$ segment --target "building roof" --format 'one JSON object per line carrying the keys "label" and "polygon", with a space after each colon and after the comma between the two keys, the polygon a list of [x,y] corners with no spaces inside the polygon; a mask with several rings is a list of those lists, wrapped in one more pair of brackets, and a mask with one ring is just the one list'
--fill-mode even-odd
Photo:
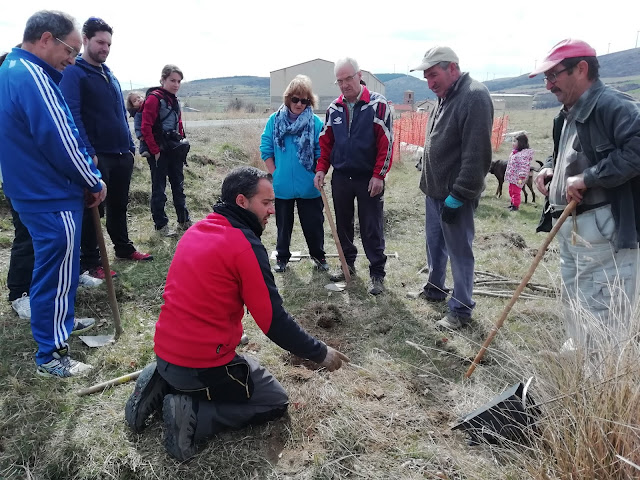
{"label": "building roof", "polygon": [[[332,68],[335,64],[334,62],[328,61],[320,58],[316,58],[308,61],[292,65],[287,66],[276,70],[270,71],[270,74],[282,70],[314,62],[323,62],[331,64]],[[374,74],[367,70],[361,69],[360,71],[369,75],[379,82],[384,85],[384,83]]]}

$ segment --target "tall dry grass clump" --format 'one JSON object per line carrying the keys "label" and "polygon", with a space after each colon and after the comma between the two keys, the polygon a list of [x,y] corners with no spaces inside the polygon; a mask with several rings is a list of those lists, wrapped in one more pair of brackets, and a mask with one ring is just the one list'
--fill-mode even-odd
{"label": "tall dry grass clump", "polygon": [[[535,479],[631,479],[640,478],[640,351],[638,332],[640,314],[636,306],[628,322],[620,317],[610,320],[609,324],[625,325],[614,332],[591,314],[572,304],[573,314],[581,318],[590,334],[589,346],[548,356],[538,368],[536,398],[543,412],[538,424],[540,436],[535,439],[536,453],[523,456],[525,467]],[[610,309],[614,316],[616,309]]]}

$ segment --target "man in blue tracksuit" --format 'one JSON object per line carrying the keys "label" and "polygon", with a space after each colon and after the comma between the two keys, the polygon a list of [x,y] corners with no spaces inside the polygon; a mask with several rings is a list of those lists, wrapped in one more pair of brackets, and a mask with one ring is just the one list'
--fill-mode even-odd
{"label": "man in blue tracksuit", "polygon": [[70,358],[67,340],[74,326],[74,302],[78,283],[80,226],[85,199],[89,206],[96,206],[106,197],[106,187],[83,144],[68,107],[57,85],[62,77],[61,71],[73,63],[82,43],[73,18],[59,11],[39,11],[27,20],[22,46],[11,51],[0,69],[0,143],[0,163],[4,177],[4,189],[33,239],[35,261],[30,292],[32,333],[38,345],[36,357],[37,373],[44,376],[67,377],[82,373],[92,367]]}
{"label": "man in blue tracksuit", "polygon": [[[84,24],[82,30],[83,54],[77,57],[75,64],[64,70],[60,87],[88,153],[100,171],[109,191],[106,201],[106,227],[114,246],[116,257],[136,261],[153,259],[151,255],[137,251],[128,235],[127,212],[130,182],[133,170],[135,148],[128,122],[120,84],[109,68],[104,63],[109,55],[112,38],[112,28],[100,18],[91,17]],[[80,267],[82,272],[88,271],[90,276],[100,279],[104,277],[92,214],[89,209],[85,209],[82,226]],[[83,274],[81,284],[85,279]]]}

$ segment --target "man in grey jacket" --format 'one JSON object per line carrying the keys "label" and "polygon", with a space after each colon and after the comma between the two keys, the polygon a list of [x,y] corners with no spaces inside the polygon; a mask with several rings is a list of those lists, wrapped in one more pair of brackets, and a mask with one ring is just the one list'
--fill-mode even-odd
{"label": "man in grey jacket", "polygon": [[438,96],[438,103],[429,118],[423,157],[420,188],[426,196],[425,211],[427,258],[429,269],[429,280],[418,296],[429,301],[444,301],[449,293],[445,285],[447,261],[451,261],[454,288],[448,304],[449,308],[447,315],[437,322],[438,326],[451,329],[458,329],[469,324],[475,303],[472,299],[474,268],[474,257],[472,249],[474,234],[474,213],[484,186],[484,179],[489,169],[492,157],[491,138],[493,119],[493,104],[486,87],[460,71],[458,57],[450,47],[437,46],[427,51],[421,64],[411,70],[423,70],[430,89]]}
{"label": "man in grey jacket", "polygon": [[558,233],[560,251],[567,340],[563,346],[563,352],[582,346],[592,351],[603,346],[602,342],[619,342],[633,334],[629,322],[638,294],[638,243],[640,239],[640,104],[627,95],[604,85],[599,78],[599,66],[595,50],[583,40],[567,39],[555,45],[537,69],[530,73],[531,78],[543,72],[545,87],[564,105],[553,126],[554,151],[552,156],[540,171],[536,179],[537,188],[549,198],[539,230],[547,231],[571,200],[579,201],[574,222],[564,223]]}

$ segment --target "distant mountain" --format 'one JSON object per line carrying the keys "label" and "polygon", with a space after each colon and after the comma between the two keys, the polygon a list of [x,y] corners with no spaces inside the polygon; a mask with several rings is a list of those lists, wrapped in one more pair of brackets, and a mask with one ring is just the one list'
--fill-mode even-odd
{"label": "distant mountain", "polygon": [[[414,92],[414,98],[416,102],[428,99],[435,99],[436,97],[428,87],[427,82],[406,74],[374,74],[385,84],[385,97],[394,103],[402,103],[404,99],[404,92],[410,90]],[[391,78],[388,80],[383,80],[386,78]]]}
{"label": "distant mountain", "polygon": [[[599,56],[598,58],[600,65],[600,74],[601,78],[606,79],[608,84],[613,84],[619,89],[621,84],[623,90],[632,90],[640,88],[640,84],[634,88],[625,88],[623,84],[630,83],[640,83],[629,77],[635,77],[640,76],[640,48],[632,49]],[[491,92],[522,93],[531,93],[544,92],[545,87],[542,81],[542,76],[539,75],[531,79],[526,74],[517,77],[496,79],[483,82]],[[611,79],[619,79],[619,81],[611,81]],[[519,89],[519,92],[515,92],[514,89]]]}
{"label": "distant mountain", "polygon": [[196,95],[203,94],[208,94],[212,91],[217,91],[222,87],[245,87],[254,90],[257,95],[264,94],[268,95],[270,84],[270,77],[244,76],[234,76],[232,77],[222,77],[196,80],[183,83],[180,90],[180,96]]}
{"label": "distant mountain", "polygon": [[395,73],[382,73],[380,74],[374,74],[381,82],[386,84],[389,81],[398,78],[406,76],[405,74]]}

